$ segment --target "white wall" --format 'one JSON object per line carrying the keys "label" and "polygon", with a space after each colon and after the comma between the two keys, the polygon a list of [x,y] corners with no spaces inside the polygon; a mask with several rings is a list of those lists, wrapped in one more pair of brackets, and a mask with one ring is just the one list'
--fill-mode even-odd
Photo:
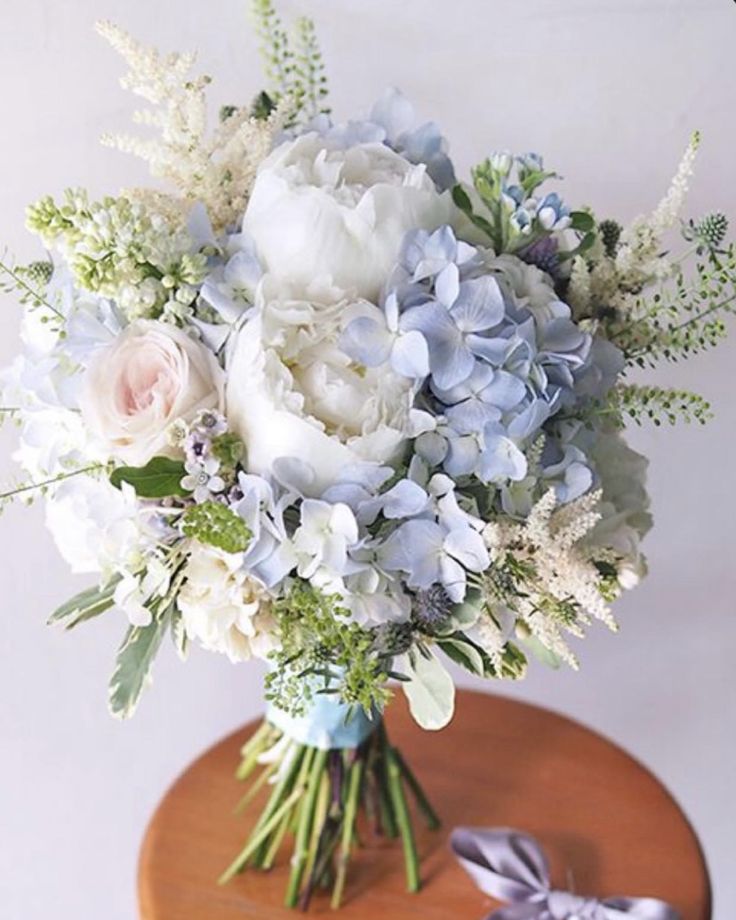
{"label": "white wall", "polygon": [[[318,23],[334,84],[333,104],[339,116],[361,112],[387,83],[399,85],[452,137],[456,162],[463,169],[495,147],[539,150],[566,177],[565,196],[624,219],[657,202],[693,126],[703,130],[704,142],[691,201],[695,214],[719,206],[736,218],[733,165],[736,7],[731,0],[402,0],[282,0],[286,14],[311,14]],[[134,875],[138,844],[148,815],[175,774],[203,747],[259,709],[259,674],[200,653],[183,667],[167,649],[157,664],[156,682],[133,722],[119,725],[106,714],[105,687],[122,622],[104,619],[71,636],[45,629],[45,615],[84,583],[69,576],[43,529],[40,510],[11,509],[0,522],[3,613],[0,655],[0,917],[10,920],[126,920],[134,915]],[[657,529],[647,541],[652,573],[645,585],[619,605],[620,636],[595,631],[582,650],[583,672],[554,674],[537,668],[523,685],[490,688],[558,708],[609,734],[649,764],[679,796],[703,839],[714,877],[718,920],[736,917],[736,882],[733,875],[734,779],[733,661],[736,630],[733,599],[735,402],[732,395],[736,341],[657,378],[696,388],[713,401],[718,418],[704,430],[633,431],[633,443],[650,454]],[[215,78],[215,101],[241,101],[259,88],[258,62],[244,16],[244,0],[73,0],[3,0],[0,57],[3,132],[0,147],[0,236],[22,260],[37,251],[22,227],[24,203],[69,184],[87,184],[96,194],[145,179],[140,164],[95,144],[101,131],[125,126],[132,102],[117,86],[120,64],[90,29],[96,18],[110,18],[166,49],[200,48],[202,64]],[[0,364],[15,353],[19,310],[6,299],[0,318]],[[9,474],[12,431],[3,431],[1,472]]]}

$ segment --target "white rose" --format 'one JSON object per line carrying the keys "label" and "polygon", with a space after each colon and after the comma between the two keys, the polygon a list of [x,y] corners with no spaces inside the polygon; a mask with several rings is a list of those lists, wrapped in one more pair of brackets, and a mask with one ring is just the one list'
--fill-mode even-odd
{"label": "white rose", "polygon": [[195,543],[185,569],[186,578],[179,593],[177,601],[187,636],[199,642],[205,649],[224,653],[234,662],[246,660],[253,656],[265,658],[277,645],[273,630],[275,625],[270,608],[270,598],[264,586],[243,568],[243,554],[230,554]]}
{"label": "white rose", "polygon": [[357,367],[338,346],[344,327],[358,314],[378,312],[378,308],[365,302],[354,304],[342,302],[327,306],[296,300],[269,299],[269,277],[259,289],[257,314],[243,325],[232,341],[227,360],[226,412],[230,429],[238,433],[246,445],[248,471],[265,475],[272,472],[276,459],[295,458],[309,465],[315,477],[305,487],[305,493],[317,498],[338,479],[345,467],[364,461],[390,463],[410,435],[413,395],[409,380],[389,370]]}
{"label": "white rose", "polygon": [[176,419],[190,420],[201,409],[222,408],[223,374],[212,352],[185,332],[169,324],[147,320],[139,320],[130,325],[108,346],[98,351],[87,369],[80,404],[83,418],[93,436],[112,456],[132,465],[143,465],[155,455],[170,453],[166,429]]}
{"label": "white rose", "polygon": [[432,230],[449,221],[455,210],[448,192],[441,195],[423,165],[414,165],[381,143],[362,143],[342,150],[335,143],[313,132],[278,146],[260,166],[242,226],[251,235],[266,269],[291,283],[306,285],[314,278],[329,278],[335,285],[360,297],[375,301],[398,254],[403,235],[413,228]]}

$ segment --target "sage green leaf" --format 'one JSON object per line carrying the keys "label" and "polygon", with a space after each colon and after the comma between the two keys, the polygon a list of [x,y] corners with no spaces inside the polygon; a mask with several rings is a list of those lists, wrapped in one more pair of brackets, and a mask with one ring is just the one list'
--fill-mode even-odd
{"label": "sage green leaf", "polygon": [[523,640],[523,644],[536,659],[542,663],[554,669],[559,669],[562,663],[560,658],[552,651],[542,644],[540,640],[534,636],[528,636]]}
{"label": "sage green leaf", "polygon": [[63,623],[66,629],[71,629],[83,622],[101,614],[114,605],[113,595],[115,588],[120,579],[116,577],[103,587],[97,586],[84,590],[56,609],[47,620],[48,625]]}
{"label": "sage green leaf", "polygon": [[479,650],[471,643],[455,637],[448,637],[438,641],[439,648],[454,662],[468,671],[479,676],[486,676],[486,669],[483,657]]}
{"label": "sage green leaf", "polygon": [[109,687],[109,705],[112,715],[121,718],[128,718],[133,714],[144,686],[150,682],[150,673],[153,661],[169,624],[171,613],[171,606],[153,619],[151,623],[144,627],[131,626],[128,630],[116,658],[116,663]]}
{"label": "sage green leaf", "polygon": [[407,655],[405,666],[399,665],[397,669],[407,674],[410,679],[401,685],[407,698],[412,716],[421,727],[428,730],[439,730],[449,723],[454,712],[455,688],[453,680],[433,652],[429,651],[426,657],[413,651]]}
{"label": "sage green leaf", "polygon": [[170,624],[172,640],[176,649],[179,658],[183,661],[187,661],[189,650],[189,640],[184,625],[182,614],[176,607],[172,611]]}
{"label": "sage green leaf", "polygon": [[110,474],[110,482],[119,489],[123,482],[130,484],[138,496],[144,498],[162,498],[174,496],[183,497],[191,494],[181,486],[181,481],[186,472],[183,463],[167,457],[153,457],[144,467],[118,467]]}

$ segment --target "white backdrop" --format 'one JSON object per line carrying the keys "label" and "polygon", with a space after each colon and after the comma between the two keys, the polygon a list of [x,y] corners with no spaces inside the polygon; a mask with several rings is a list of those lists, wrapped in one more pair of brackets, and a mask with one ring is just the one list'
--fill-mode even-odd
{"label": "white backdrop", "polygon": [[[720,206],[736,218],[733,166],[736,6],[728,0],[561,0],[282,0],[285,15],[311,14],[317,22],[333,81],[333,104],[338,116],[363,112],[386,84],[400,85],[426,117],[435,117],[453,141],[456,164],[463,170],[494,148],[539,150],[566,178],[565,197],[624,219],[657,202],[693,127],[701,128],[705,138],[690,203],[695,214]],[[147,819],[170,780],[199,750],[258,711],[260,673],[201,653],[182,666],[167,649],[157,664],[155,684],[132,723],[118,724],[105,711],[105,687],[123,622],[105,618],[71,636],[45,628],[46,613],[85,583],[69,576],[42,527],[41,510],[12,509],[0,521],[3,611],[0,658],[0,917],[9,920],[128,920],[135,916],[134,881],[138,845]],[[582,651],[583,673],[553,673],[537,667],[524,684],[490,688],[555,707],[604,731],[650,765],[677,794],[701,835],[714,877],[717,920],[736,917],[734,861],[734,722],[731,709],[736,622],[733,599],[735,402],[732,393],[736,340],[660,377],[702,391],[714,404],[718,418],[704,430],[636,430],[633,443],[650,455],[656,529],[647,542],[652,573],[645,585],[619,605],[620,636],[594,631]],[[0,237],[20,259],[34,257],[33,241],[22,229],[24,205],[44,193],[83,183],[96,194],[144,180],[141,164],[95,144],[102,131],[124,127],[134,103],[117,85],[121,62],[91,31],[94,20],[107,17],[165,49],[200,48],[202,66],[215,77],[215,103],[247,100],[260,86],[254,39],[246,24],[243,0],[73,0],[3,0],[0,58],[3,133],[0,148]],[[0,364],[14,355],[20,310],[6,298],[0,317]],[[9,474],[12,430],[0,433],[2,474]]]}

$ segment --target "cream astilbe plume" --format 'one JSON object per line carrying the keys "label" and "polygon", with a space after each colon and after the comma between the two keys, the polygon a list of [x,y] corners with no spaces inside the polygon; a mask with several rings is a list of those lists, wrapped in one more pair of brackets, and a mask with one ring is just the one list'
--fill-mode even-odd
{"label": "cream astilbe plume", "polygon": [[148,138],[125,134],[104,135],[101,141],[108,146],[140,157],[148,163],[153,176],[170,181],[185,202],[203,202],[216,231],[235,223],[244,211],[258,166],[270,150],[275,133],[280,129],[281,117],[278,109],[269,118],[260,120],[252,117],[246,109],[227,110],[226,116],[214,130],[209,131],[206,89],[211,80],[207,75],[194,76],[190,73],[196,59],[194,54],[173,53],[165,55],[138,42],[122,29],[108,22],[99,22],[96,29],[126,61],[130,72],[120,81],[124,87],[147,101],[151,107],[134,113],[134,122],[157,130],[159,135]]}

